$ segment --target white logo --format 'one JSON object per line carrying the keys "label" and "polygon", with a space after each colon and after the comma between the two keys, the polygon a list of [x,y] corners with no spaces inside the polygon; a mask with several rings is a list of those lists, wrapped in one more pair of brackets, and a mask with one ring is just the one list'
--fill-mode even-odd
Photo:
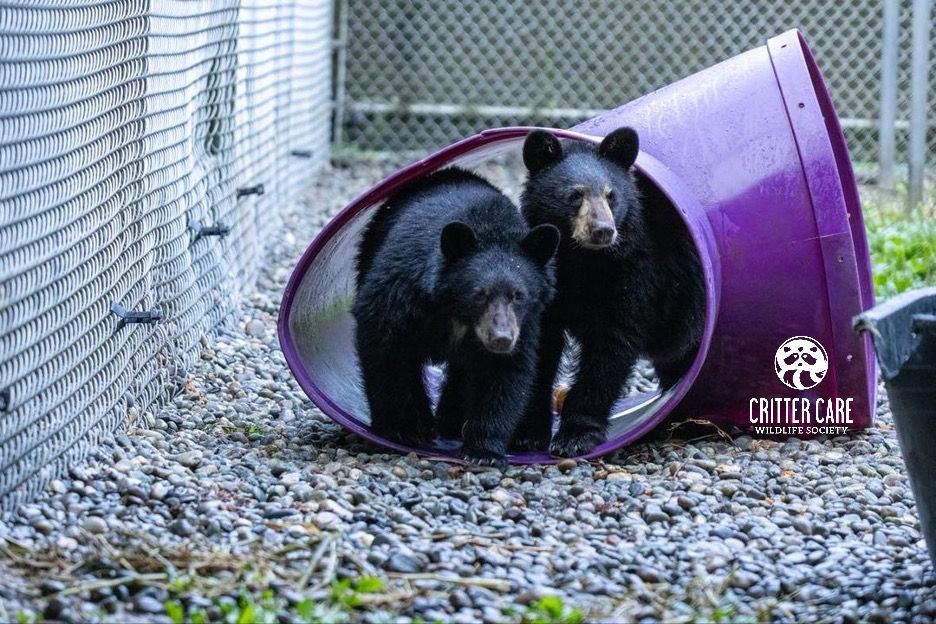
{"label": "white logo", "polygon": [[785,341],[776,352],[775,361],[775,370],[780,380],[788,387],[798,390],[806,390],[814,387],[822,381],[828,369],[828,356],[823,346],[815,339],[805,336],[795,336]]}

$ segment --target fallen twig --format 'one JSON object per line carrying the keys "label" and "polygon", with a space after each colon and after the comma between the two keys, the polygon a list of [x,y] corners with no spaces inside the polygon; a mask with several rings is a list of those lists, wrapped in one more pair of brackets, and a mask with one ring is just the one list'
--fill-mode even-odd
{"label": "fallen twig", "polygon": [[459,577],[442,574],[430,573],[391,573],[387,575],[393,578],[400,578],[408,580],[430,580],[468,586],[476,586],[503,592],[511,591],[512,584],[508,581],[478,577]]}
{"label": "fallen twig", "polygon": [[313,553],[308,565],[300,577],[296,585],[296,591],[302,591],[307,587],[312,574],[320,561],[328,544],[332,541],[330,537],[324,537],[319,543],[316,549]]}
{"label": "fallen twig", "polygon": [[100,579],[74,585],[63,590],[57,593],[58,596],[65,596],[106,587],[110,587],[127,584],[135,582],[148,583],[152,581],[161,581],[168,580],[168,573],[149,573],[145,574],[129,575],[111,579]]}
{"label": "fallen twig", "polygon": [[338,559],[337,550],[337,544],[334,540],[330,540],[329,543],[330,548],[329,560],[325,570],[320,581],[313,589],[314,590],[329,586],[334,579]]}

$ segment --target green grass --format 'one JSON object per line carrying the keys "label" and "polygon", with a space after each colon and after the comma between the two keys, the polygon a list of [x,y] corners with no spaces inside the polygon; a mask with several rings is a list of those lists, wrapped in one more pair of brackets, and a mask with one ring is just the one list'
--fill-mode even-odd
{"label": "green grass", "polygon": [[[345,622],[357,618],[353,615],[356,611],[366,608],[366,595],[379,593],[385,588],[382,580],[372,577],[364,577],[356,580],[342,579],[333,581],[327,599],[318,601],[307,597],[291,607],[270,589],[265,589],[257,593],[243,587],[236,598],[224,597],[216,598],[212,601],[221,613],[221,621],[227,624],[276,624],[282,619],[306,623]],[[181,596],[165,601],[165,612],[174,624],[205,624],[209,618],[207,613],[201,608],[186,607]],[[190,581],[171,587],[181,593],[190,588]]]}
{"label": "green grass", "polygon": [[[314,624],[341,623],[359,620],[362,614],[370,610],[373,597],[380,598],[379,594],[385,591],[385,584],[380,578],[363,577],[358,579],[337,579],[333,581],[325,599],[306,598],[291,606],[269,588],[258,592],[243,586],[236,597],[224,596],[213,598],[212,603],[220,613],[218,621],[227,624],[276,624],[281,621],[297,622]],[[560,597],[548,595],[529,605],[505,607],[502,612],[517,624],[580,624],[585,620],[582,611],[576,607],[567,606]],[[190,606],[186,609],[184,593],[196,586],[198,578],[178,578],[169,585],[174,597],[165,602],[165,613],[174,624],[207,624],[210,616],[204,609]],[[394,621],[391,613],[385,613],[389,621]],[[413,622],[423,622],[417,617]]]}
{"label": "green grass", "polygon": [[885,299],[908,290],[936,284],[936,194],[927,203],[908,213],[904,203],[905,191],[900,190],[891,196],[868,190],[863,193],[863,209],[874,276],[875,293],[878,299]]}
{"label": "green grass", "polygon": [[521,608],[515,607],[508,607],[503,609],[503,613],[521,624],[581,624],[585,618],[580,608],[567,606],[560,597],[552,595],[545,595],[535,602]]}
{"label": "green grass", "polygon": [[[775,603],[773,598],[751,601],[735,590],[729,590],[728,585],[735,572],[734,568],[729,575],[719,580],[711,578],[703,570],[698,570],[690,580],[686,588],[686,601],[691,608],[691,612],[683,621],[687,624],[755,624],[776,620],[774,609]],[[754,615],[743,615],[740,608],[741,604],[754,609]]]}

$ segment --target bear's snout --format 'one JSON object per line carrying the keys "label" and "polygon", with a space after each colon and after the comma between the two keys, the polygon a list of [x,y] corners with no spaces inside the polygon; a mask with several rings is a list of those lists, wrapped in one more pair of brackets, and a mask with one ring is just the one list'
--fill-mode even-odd
{"label": "bear's snout", "polygon": [[617,232],[613,215],[607,197],[607,193],[597,195],[586,192],[582,194],[582,202],[572,221],[572,238],[581,246],[592,249],[601,249],[611,246],[617,238]]}
{"label": "bear's snout", "polygon": [[482,344],[487,350],[493,353],[504,354],[510,353],[514,348],[518,339],[519,329],[516,315],[512,305],[505,299],[499,297],[491,302],[480,319],[475,329],[475,333]]}
{"label": "bear's snout", "polygon": [[611,245],[615,237],[616,231],[613,223],[601,221],[593,223],[590,238],[591,244],[597,247],[603,247]]}

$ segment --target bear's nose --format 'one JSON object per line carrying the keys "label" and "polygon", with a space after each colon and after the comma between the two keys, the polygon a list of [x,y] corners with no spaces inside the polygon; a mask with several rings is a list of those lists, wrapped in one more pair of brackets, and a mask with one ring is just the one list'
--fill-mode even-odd
{"label": "bear's nose", "polygon": [[601,246],[607,246],[611,244],[614,238],[616,232],[613,224],[606,222],[596,222],[591,230],[590,237],[590,241],[592,245]]}
{"label": "bear's nose", "polygon": [[488,349],[493,352],[498,353],[507,353],[511,351],[514,345],[514,337],[511,332],[503,331],[495,331],[490,334],[488,342]]}

